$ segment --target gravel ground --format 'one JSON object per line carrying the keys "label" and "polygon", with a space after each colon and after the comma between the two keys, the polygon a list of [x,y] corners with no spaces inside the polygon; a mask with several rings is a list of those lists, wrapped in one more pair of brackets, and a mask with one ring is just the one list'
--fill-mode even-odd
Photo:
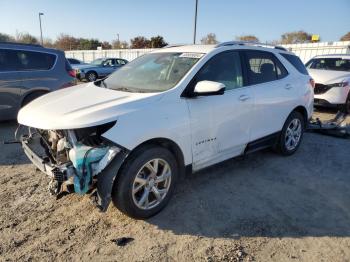
{"label": "gravel ground", "polygon": [[[175,195],[167,207],[158,215],[145,221],[129,219],[111,205],[107,213],[102,214],[91,204],[88,196],[69,195],[57,200],[49,195],[46,189],[48,178],[35,169],[25,157],[19,145],[0,145],[0,261],[39,261],[66,260],[105,261],[350,261],[350,139],[343,139],[307,133],[298,152],[290,157],[282,157],[267,150],[231,160],[225,162],[188,177],[179,183]],[[0,141],[12,138],[16,123],[6,122],[0,124]],[[125,246],[118,246],[115,240],[122,237],[129,237]],[[325,112],[317,113],[317,117],[330,118],[332,114]]]}

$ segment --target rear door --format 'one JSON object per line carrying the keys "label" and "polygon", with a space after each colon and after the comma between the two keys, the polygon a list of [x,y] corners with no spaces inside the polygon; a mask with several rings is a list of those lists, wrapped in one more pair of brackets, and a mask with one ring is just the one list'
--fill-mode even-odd
{"label": "rear door", "polygon": [[18,109],[20,105],[21,99],[21,94],[23,87],[22,74],[18,71],[19,63],[16,51],[11,49],[0,49],[0,120],[8,120],[16,118]]}
{"label": "rear door", "polygon": [[254,114],[252,114],[251,141],[253,141],[275,133],[281,130],[286,119],[295,105],[298,95],[296,92],[296,87],[286,69],[273,53],[262,51],[250,50],[248,51],[244,51],[249,85],[255,97],[255,103]]}
{"label": "rear door", "polygon": [[244,149],[250,138],[251,120],[253,116],[253,95],[250,88],[245,85],[241,63],[241,57],[239,51],[226,51],[216,55],[207,62],[196,75],[190,84],[189,89],[193,90],[195,85],[200,81],[206,80],[219,82],[225,84],[226,90],[223,95],[205,96],[201,96],[186,99],[189,106],[192,136],[193,170],[197,170],[243,153]]}

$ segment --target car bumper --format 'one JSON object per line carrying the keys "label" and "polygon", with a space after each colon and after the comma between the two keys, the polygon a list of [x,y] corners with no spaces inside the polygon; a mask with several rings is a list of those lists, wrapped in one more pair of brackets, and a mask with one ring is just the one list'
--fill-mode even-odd
{"label": "car bumper", "polygon": [[326,92],[322,94],[315,94],[314,96],[315,100],[315,104],[317,104],[316,101],[321,102],[321,104],[337,105],[341,104],[345,104],[350,90],[350,86],[346,86],[344,87],[333,87]]}

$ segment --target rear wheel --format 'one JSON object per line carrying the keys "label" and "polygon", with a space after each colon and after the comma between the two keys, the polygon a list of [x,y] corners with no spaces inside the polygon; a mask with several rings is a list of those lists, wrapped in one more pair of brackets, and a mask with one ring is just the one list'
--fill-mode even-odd
{"label": "rear wheel", "polygon": [[92,71],[88,71],[90,72],[87,72],[85,78],[90,82],[96,81],[96,80],[98,76],[96,75],[98,74]]}
{"label": "rear wheel", "polygon": [[277,143],[274,148],[277,152],[283,155],[290,155],[294,154],[300,145],[303,135],[305,128],[305,123],[303,115],[297,111],[293,111],[289,116],[286,121],[284,125]]}
{"label": "rear wheel", "polygon": [[172,196],[178,176],[178,166],[175,158],[170,151],[164,148],[156,146],[148,146],[139,149],[131,155],[121,170],[113,189],[112,197],[114,204],[120,211],[133,218],[147,218],[156,214],[164,208]]}

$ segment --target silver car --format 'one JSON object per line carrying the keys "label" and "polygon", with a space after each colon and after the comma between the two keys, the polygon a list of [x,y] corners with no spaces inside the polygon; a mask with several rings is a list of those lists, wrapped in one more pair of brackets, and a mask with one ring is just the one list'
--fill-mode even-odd
{"label": "silver car", "polygon": [[75,76],[75,71],[72,69],[63,52],[59,50],[45,48],[39,45],[22,44],[16,43],[0,42],[0,121],[15,119],[20,108],[36,98],[51,91],[71,86],[76,83]]}
{"label": "silver car", "polygon": [[96,80],[96,79],[105,77],[112,73],[119,68],[124,65],[128,63],[128,61],[124,59],[118,58],[101,58],[94,60],[89,64],[77,65],[72,65],[72,66],[76,71],[76,75],[79,80],[86,80],[91,82]]}

